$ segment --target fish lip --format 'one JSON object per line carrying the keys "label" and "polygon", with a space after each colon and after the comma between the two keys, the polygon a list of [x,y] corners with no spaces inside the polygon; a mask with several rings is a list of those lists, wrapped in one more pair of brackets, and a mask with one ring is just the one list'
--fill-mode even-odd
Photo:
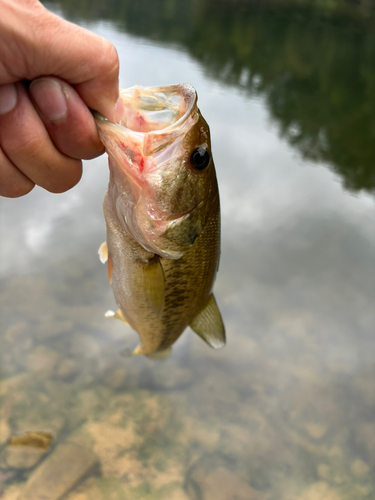
{"label": "fish lip", "polygon": [[[185,133],[185,129],[184,125],[190,117],[194,116],[194,109],[196,105],[198,97],[195,88],[187,82],[175,85],[166,85],[158,87],[150,87],[134,86],[120,91],[120,96],[133,94],[136,92],[141,92],[154,94],[164,92],[175,93],[181,96],[186,104],[186,108],[182,116],[177,120],[164,128],[146,131],[137,131],[127,127],[124,124],[112,122],[97,111],[91,111],[98,128],[104,125],[106,128],[110,128],[114,131],[123,132],[130,135],[143,145],[143,153],[147,156],[151,155],[176,139],[176,138]],[[192,121],[196,122],[196,118]]]}
{"label": "fish lip", "polygon": [[99,112],[92,110],[91,111],[96,122],[109,126],[113,126],[124,130],[139,137],[164,135],[182,126],[191,115],[194,108],[197,102],[197,94],[195,88],[190,84],[184,83],[182,84],[161,86],[159,87],[152,87],[134,86],[120,91],[120,96],[135,90],[146,90],[149,92],[153,93],[166,91],[171,92],[176,88],[176,93],[182,95],[185,100],[187,107],[183,115],[175,122],[164,128],[145,132],[132,130],[124,125],[109,120]]}

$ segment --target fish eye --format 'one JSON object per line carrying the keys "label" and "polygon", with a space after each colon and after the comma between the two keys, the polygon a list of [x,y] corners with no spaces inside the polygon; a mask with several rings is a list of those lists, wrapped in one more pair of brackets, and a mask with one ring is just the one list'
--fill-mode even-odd
{"label": "fish eye", "polygon": [[210,160],[210,155],[208,152],[204,147],[201,146],[195,149],[194,149],[190,157],[190,162],[193,168],[200,171],[205,169],[209,164]]}

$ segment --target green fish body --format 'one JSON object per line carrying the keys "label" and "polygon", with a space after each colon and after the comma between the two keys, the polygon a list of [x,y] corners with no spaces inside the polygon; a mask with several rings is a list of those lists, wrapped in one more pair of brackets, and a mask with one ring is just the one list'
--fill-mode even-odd
{"label": "green fish body", "polygon": [[219,348],[225,344],[225,333],[223,324],[212,290],[219,263],[220,249],[220,202],[215,170],[211,152],[209,128],[198,109],[196,92],[189,84],[151,88],[134,87],[120,92],[125,112],[117,125],[97,115],[96,119],[101,139],[109,156],[110,179],[103,206],[106,223],[106,241],[100,249],[101,261],[108,261],[108,273],[119,309],[115,316],[125,321],[139,334],[140,344],[132,353],[151,356],[166,353],[188,325],[212,347]]}

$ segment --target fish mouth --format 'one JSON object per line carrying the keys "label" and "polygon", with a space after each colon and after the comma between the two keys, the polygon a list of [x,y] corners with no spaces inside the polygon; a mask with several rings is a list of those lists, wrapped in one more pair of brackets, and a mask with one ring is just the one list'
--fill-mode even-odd
{"label": "fish mouth", "polygon": [[120,121],[120,125],[135,132],[147,133],[149,132],[156,133],[163,129],[163,133],[170,132],[177,128],[181,127],[186,120],[191,114],[193,108],[196,102],[197,98],[195,89],[189,84],[180,84],[178,85],[146,88],[137,86],[121,91],[120,96],[122,100],[124,108],[124,118]]}
{"label": "fish mouth", "polygon": [[123,111],[117,123],[111,122],[98,112],[92,111],[102,140],[106,146],[106,139],[105,134],[112,134],[123,135],[131,139],[132,145],[137,145],[141,150],[144,156],[150,156],[172,143],[180,136],[184,134],[195,123],[198,118],[196,110],[197,95],[194,87],[189,84],[185,83],[176,85],[153,87],[146,87],[136,86],[119,91],[123,107]]}

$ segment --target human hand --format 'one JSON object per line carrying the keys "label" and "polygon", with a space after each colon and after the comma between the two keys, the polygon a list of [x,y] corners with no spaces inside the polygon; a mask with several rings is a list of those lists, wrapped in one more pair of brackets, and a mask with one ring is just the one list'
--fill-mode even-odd
{"label": "human hand", "polygon": [[78,182],[82,174],[82,159],[91,159],[103,153],[103,147],[99,139],[95,123],[89,108],[99,111],[111,121],[115,120],[118,91],[118,75],[119,65],[116,50],[107,40],[62,19],[48,11],[36,0],[0,0],[0,195],[10,197],[22,196],[32,190],[35,184],[55,193],[66,191]]}

